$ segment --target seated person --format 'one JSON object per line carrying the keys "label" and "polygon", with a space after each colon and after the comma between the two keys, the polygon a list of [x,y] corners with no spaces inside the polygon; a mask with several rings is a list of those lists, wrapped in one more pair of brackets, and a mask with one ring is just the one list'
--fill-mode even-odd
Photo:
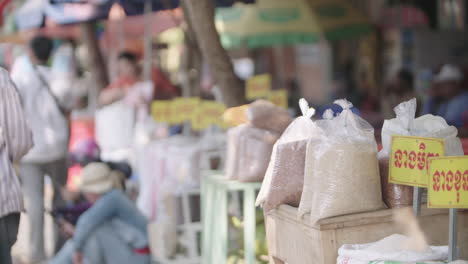
{"label": "seated person", "polygon": [[112,175],[112,170],[104,163],[91,163],[84,168],[80,187],[81,191],[91,205],[79,218],[75,227],[70,224],[65,227],[71,238],[60,251],[49,263],[54,264],[68,263],[66,264],[97,263],[107,264],[151,263],[150,251],[148,246],[147,227],[147,220],[121,190],[115,189],[115,182]]}
{"label": "seated person", "polygon": [[466,119],[464,117],[468,111],[468,92],[462,86],[463,75],[460,69],[453,65],[444,65],[439,74],[435,76],[434,83],[434,87],[430,90],[431,93],[423,108],[423,114],[431,114],[443,117],[449,125],[452,125],[458,128],[459,132],[459,136],[464,137],[468,136],[468,130],[466,130]]}

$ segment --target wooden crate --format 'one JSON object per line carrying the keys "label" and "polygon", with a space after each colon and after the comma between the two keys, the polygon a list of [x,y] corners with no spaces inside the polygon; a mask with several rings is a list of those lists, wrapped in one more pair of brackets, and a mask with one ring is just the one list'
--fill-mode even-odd
{"label": "wooden crate", "polygon": [[[392,216],[392,210],[384,210],[343,216],[321,220],[318,224],[312,225],[308,216],[300,221],[297,216],[297,209],[283,204],[277,209],[265,215],[266,223],[268,244],[271,262],[277,264],[303,264],[307,263],[320,264],[336,264],[338,248],[344,244],[368,243],[377,241],[394,233],[401,233],[393,223]],[[420,223],[431,245],[448,245],[448,210],[431,209],[423,208],[421,214]],[[459,211],[458,242],[461,259],[468,259],[468,211]]]}

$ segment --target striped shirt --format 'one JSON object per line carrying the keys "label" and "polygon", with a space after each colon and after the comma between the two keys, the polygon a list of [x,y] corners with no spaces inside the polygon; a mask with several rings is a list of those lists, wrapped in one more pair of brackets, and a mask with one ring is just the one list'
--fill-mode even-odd
{"label": "striped shirt", "polygon": [[0,218],[11,213],[20,212],[23,210],[23,201],[19,179],[15,173],[13,166],[13,162],[19,161],[29,150],[33,145],[32,134],[27,123],[20,96],[7,71],[0,67]]}

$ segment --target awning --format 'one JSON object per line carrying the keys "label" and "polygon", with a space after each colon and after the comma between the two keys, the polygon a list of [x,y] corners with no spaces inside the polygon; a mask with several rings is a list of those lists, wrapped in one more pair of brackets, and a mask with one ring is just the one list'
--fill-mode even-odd
{"label": "awning", "polygon": [[319,40],[321,34],[314,15],[303,0],[257,0],[256,5],[251,5],[237,4],[230,8],[218,8],[216,11],[216,25],[217,29],[220,34],[221,42],[225,48],[233,48],[242,47],[255,48],[276,45],[307,43],[314,43]]}
{"label": "awning", "polygon": [[367,18],[362,14],[347,1],[343,0],[307,0],[317,18],[319,26],[328,40],[332,41],[356,37],[372,32],[373,29]]}

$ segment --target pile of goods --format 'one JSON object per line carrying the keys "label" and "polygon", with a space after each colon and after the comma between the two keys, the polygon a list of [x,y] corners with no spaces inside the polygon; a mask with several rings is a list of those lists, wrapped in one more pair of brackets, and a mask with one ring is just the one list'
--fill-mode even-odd
{"label": "pile of goods", "polygon": [[[336,116],[329,110],[324,113],[324,119],[316,121],[311,119],[315,111],[309,108],[306,101],[302,99],[300,105],[303,115],[294,120],[287,128],[272,148],[271,154],[257,202],[267,213],[282,204],[298,207],[298,216],[309,214],[313,224],[323,219],[342,215],[373,211],[380,209],[405,207],[412,204],[412,188],[388,183],[388,162],[392,135],[407,135],[445,139],[446,155],[463,155],[462,147],[455,127],[449,126],[443,118],[431,115],[426,115],[416,118],[416,99],[402,103],[395,108],[396,118],[385,121],[382,131],[382,139],[383,149],[378,153],[373,127],[366,121],[351,111],[352,104],[345,100],[334,101],[344,110]],[[240,133],[253,139],[252,125],[245,125],[232,129],[230,137],[240,139]],[[237,168],[230,171],[248,171],[252,160],[239,163]],[[237,151],[241,150],[246,139],[242,139],[238,142],[231,142],[232,146],[238,146]],[[238,161],[244,155],[254,155],[245,153],[236,153]],[[255,149],[264,151],[263,156],[268,148],[255,147]],[[262,162],[265,167],[265,159],[256,158]],[[268,131],[275,134],[270,127]]]}
{"label": "pile of goods", "polygon": [[286,110],[276,106],[269,102],[262,100],[258,100],[247,107],[238,109],[244,109],[247,123],[241,124],[228,130],[228,144],[227,149],[226,172],[228,179],[237,180],[243,182],[258,182],[263,180],[268,166],[273,148],[273,146],[285,129],[291,122],[291,118]]}
{"label": "pile of goods", "polygon": [[380,181],[377,157],[377,149],[372,126],[351,111],[352,104],[343,99],[335,102],[344,109],[336,118],[331,113],[326,113],[327,119],[314,122],[310,119],[314,113],[313,109],[309,109],[305,101],[299,102],[304,116],[298,118],[289,126],[275,145],[268,169],[257,200],[257,204],[262,205],[266,213],[284,203],[299,208],[298,212],[300,216],[313,212],[311,219],[314,223],[321,219],[341,215],[376,210],[384,207],[381,197]]}

